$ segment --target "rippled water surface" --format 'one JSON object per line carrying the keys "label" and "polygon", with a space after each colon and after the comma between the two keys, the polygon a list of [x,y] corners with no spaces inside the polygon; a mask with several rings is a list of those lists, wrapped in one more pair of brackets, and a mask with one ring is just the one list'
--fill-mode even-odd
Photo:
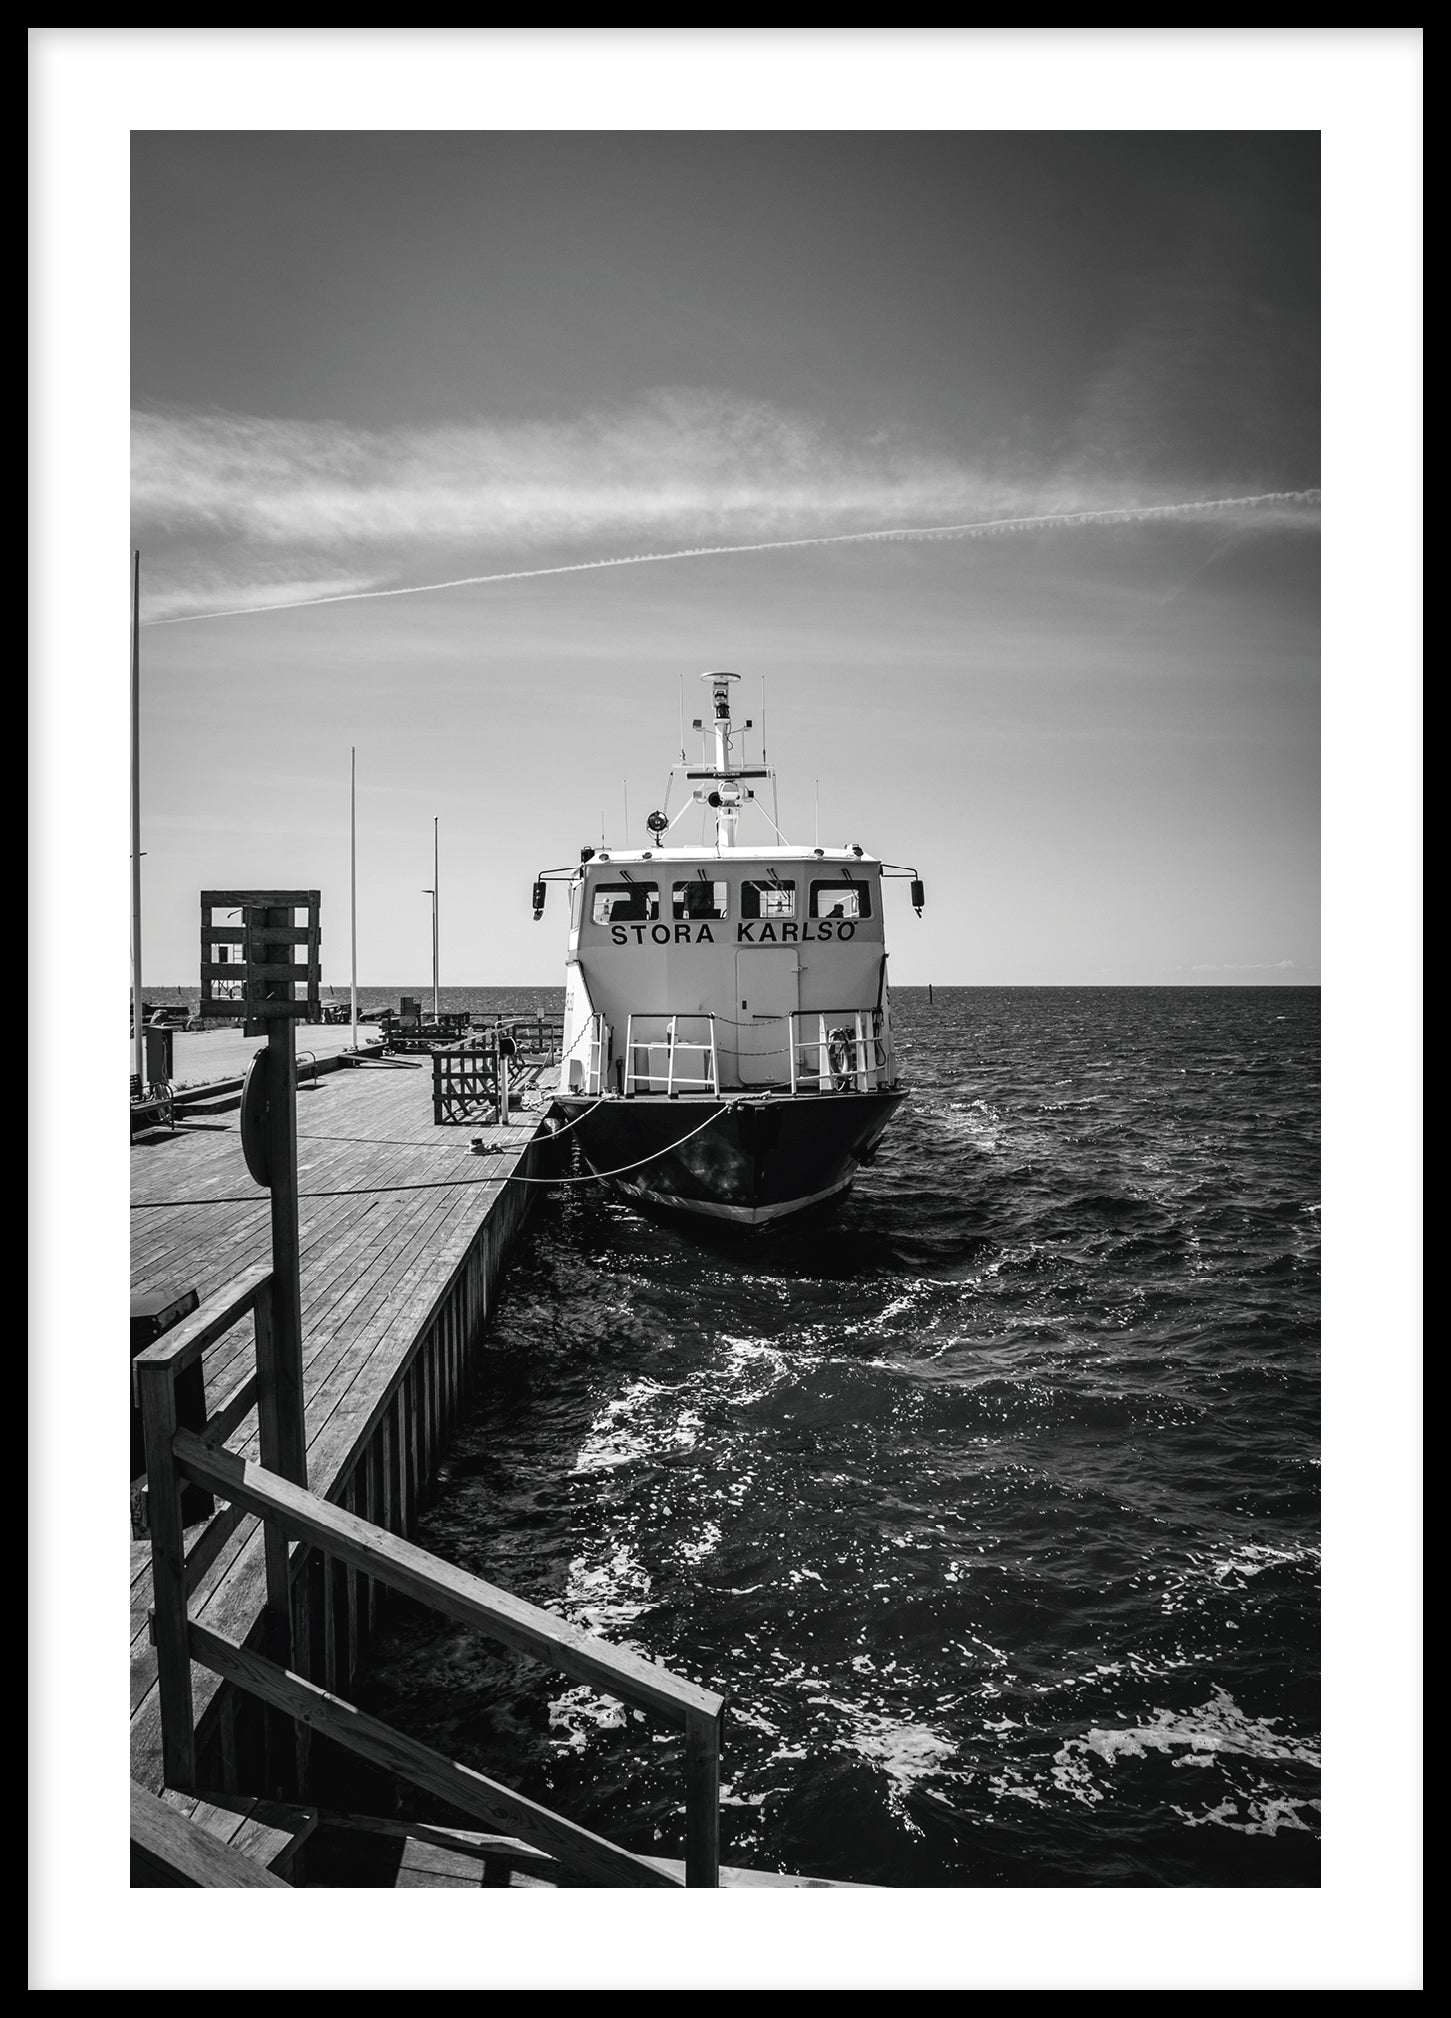
{"label": "rippled water surface", "polygon": [[[591,1185],[545,1194],[522,1241],[485,1346],[472,1418],[454,1447],[418,1539],[441,1555],[731,1694],[723,1812],[726,1861],[892,1885],[1300,1886],[1318,1883],[1318,991],[1307,989],[938,989],[893,997],[909,1099],[847,1201],[744,1242],[658,1223]],[[360,1698],[417,1735],[634,1848],[681,1854],[682,1760],[672,1734],[401,1602],[386,1617]]]}

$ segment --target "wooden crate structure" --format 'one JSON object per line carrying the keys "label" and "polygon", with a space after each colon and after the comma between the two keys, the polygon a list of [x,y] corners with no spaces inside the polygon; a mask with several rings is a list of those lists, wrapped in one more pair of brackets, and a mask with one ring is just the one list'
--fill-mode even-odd
{"label": "wooden crate structure", "polygon": [[243,1018],[246,1035],[263,1035],[269,1019],[289,1016],[312,1022],[322,1021],[319,911],[319,891],[212,891],[201,891],[200,1016]]}
{"label": "wooden crate structure", "polygon": [[488,1113],[501,1119],[498,1056],[496,1047],[467,1043],[454,1047],[432,1050],[434,1120],[436,1125],[464,1124],[482,1121]]}

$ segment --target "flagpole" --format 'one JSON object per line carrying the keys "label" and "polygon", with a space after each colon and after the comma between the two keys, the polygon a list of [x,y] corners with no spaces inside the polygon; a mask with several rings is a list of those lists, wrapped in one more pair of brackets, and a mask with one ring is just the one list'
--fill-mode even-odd
{"label": "flagpole", "polygon": [[139,553],[133,552],[133,602],[131,670],[131,869],[133,995],[132,1004],[133,1052],[133,1070],[138,1092],[145,1090],[142,984],[139,715]]}
{"label": "flagpole", "polygon": [[354,746],[351,751],[350,826],[351,961],[350,1009],[351,1013],[351,1048],[355,1053],[358,1048],[357,934],[356,841],[356,751]]}

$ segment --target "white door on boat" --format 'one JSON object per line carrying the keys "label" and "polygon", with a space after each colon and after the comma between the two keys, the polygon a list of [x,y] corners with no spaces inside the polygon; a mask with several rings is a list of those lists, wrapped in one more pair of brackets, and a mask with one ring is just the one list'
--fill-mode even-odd
{"label": "white door on boat", "polygon": [[740,949],[736,954],[736,1032],[739,1073],[741,1085],[789,1084],[790,1015],[799,1008],[799,959],[795,947]]}

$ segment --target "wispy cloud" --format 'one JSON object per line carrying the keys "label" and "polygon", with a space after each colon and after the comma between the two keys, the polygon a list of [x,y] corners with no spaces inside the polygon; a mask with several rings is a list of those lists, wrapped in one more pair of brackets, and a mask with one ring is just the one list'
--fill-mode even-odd
{"label": "wispy cloud", "polygon": [[1205,962],[1193,963],[1187,967],[1180,967],[1175,971],[1240,973],[1251,972],[1275,972],[1294,969],[1296,965],[1294,960],[1286,958],[1272,963],[1211,963]]}
{"label": "wispy cloud", "polygon": [[133,502],[135,538],[155,560],[147,615],[159,618],[359,595],[466,555],[479,572],[453,580],[529,571],[531,561],[578,566],[582,546],[651,547],[681,552],[942,530],[978,520],[1007,524],[1082,513],[1098,516],[1162,509],[1185,499],[1184,487],[1071,474],[975,465],[906,434],[866,430],[850,440],[802,416],[721,395],[664,392],[627,408],[547,422],[476,422],[447,428],[377,430],[211,412],[139,412],[133,422]]}
{"label": "wispy cloud", "polygon": [[1293,524],[1306,507],[1318,505],[1318,493],[1277,493],[1258,496],[1187,501],[1169,505],[979,520],[947,525],[887,528],[631,554],[391,587],[369,587],[290,600],[202,610],[150,619],[154,622],[196,622],[208,615],[251,616],[279,608],[311,607],[320,604],[421,595],[450,589],[710,557],[854,544],[975,539],[1081,526],[1143,523],[1220,516],[1270,518],[1286,513]]}
{"label": "wispy cloud", "polygon": [[651,536],[682,527],[719,536],[747,525],[760,536],[789,535],[828,514],[837,525],[879,517],[938,516],[961,507],[1005,510],[1018,501],[1017,488],[916,444],[878,434],[844,442],[804,419],[758,403],[702,395],[662,394],[629,408],[567,420],[510,424],[484,421],[444,428],[379,431],[223,414],[137,413],[133,430],[133,498],[138,524],[162,530],[222,533],[262,545],[504,541],[532,546],[619,533]]}
{"label": "wispy cloud", "polygon": [[367,592],[378,577],[358,574],[317,577],[301,577],[269,574],[262,570],[250,577],[219,577],[210,581],[163,581],[154,586],[149,571],[143,595],[147,622],[171,621],[182,615],[199,616],[225,613],[247,599],[265,595],[268,606],[291,607],[341,599]]}

